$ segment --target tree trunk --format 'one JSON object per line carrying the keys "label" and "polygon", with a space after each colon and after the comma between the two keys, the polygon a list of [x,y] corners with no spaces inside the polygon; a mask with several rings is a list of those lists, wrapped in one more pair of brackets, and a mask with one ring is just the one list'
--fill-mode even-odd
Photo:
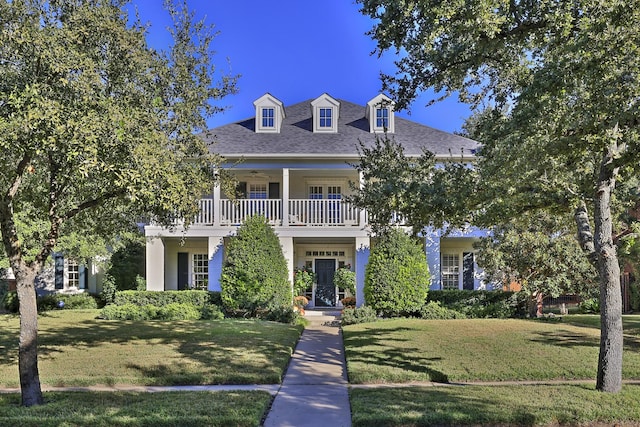
{"label": "tree trunk", "polygon": [[620,391],[622,386],[622,365],[623,343],[622,312],[622,299],[620,287],[620,269],[613,237],[611,205],[611,198],[615,185],[617,170],[613,166],[613,155],[609,153],[604,156],[601,166],[596,191],[594,214],[595,232],[595,250],[597,255],[600,285],[601,335],[596,389],[602,391],[615,393]]}
{"label": "tree trunk", "polygon": [[16,275],[17,287],[20,309],[19,365],[19,373],[23,406],[30,406],[39,405],[44,403],[42,394],[38,368],[38,348],[37,344],[38,334],[38,320],[36,296],[34,281],[37,271],[36,267],[30,266],[23,269]]}

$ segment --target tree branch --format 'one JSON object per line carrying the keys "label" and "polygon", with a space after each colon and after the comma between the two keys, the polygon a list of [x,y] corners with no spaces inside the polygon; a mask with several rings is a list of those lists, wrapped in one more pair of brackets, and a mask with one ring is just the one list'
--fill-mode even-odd
{"label": "tree branch", "polygon": [[103,194],[96,198],[84,201],[68,211],[60,218],[64,221],[68,220],[81,212],[87,209],[98,206],[106,201],[126,194],[125,189],[119,189],[119,190]]}
{"label": "tree branch", "polygon": [[18,164],[16,170],[16,175],[14,180],[7,192],[6,197],[9,201],[13,199],[17,193],[22,181],[22,177],[25,171],[31,160],[31,156],[29,154],[25,154]]}

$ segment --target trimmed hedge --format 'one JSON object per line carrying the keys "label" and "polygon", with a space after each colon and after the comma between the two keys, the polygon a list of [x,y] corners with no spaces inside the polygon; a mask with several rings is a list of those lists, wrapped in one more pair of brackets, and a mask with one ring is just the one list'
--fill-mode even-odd
{"label": "trimmed hedge", "polygon": [[468,290],[430,290],[427,298],[427,302],[434,301],[439,302],[442,306],[456,311],[464,315],[469,318],[501,318],[526,317],[528,313],[528,298],[525,292],[490,291],[476,290],[472,291]]}
{"label": "trimmed hedge", "polygon": [[[81,293],[77,294],[50,294],[38,297],[37,302],[38,312],[42,312],[57,309],[95,309],[99,308],[98,299],[94,296],[87,293]],[[8,311],[14,313],[19,312],[19,303],[17,291],[8,291],[1,302],[2,307]],[[64,303],[61,307],[59,302]]]}
{"label": "trimmed hedge", "polygon": [[224,316],[218,307],[213,305],[208,304],[203,306],[198,306],[188,303],[170,303],[163,306],[157,306],[149,304],[140,306],[131,303],[127,303],[122,305],[107,305],[101,312],[99,317],[108,320],[167,320],[189,320],[212,319],[221,320]]}
{"label": "trimmed hedge", "polygon": [[344,309],[342,313],[342,325],[348,325],[364,323],[374,322],[378,320],[376,312],[372,307],[368,306],[360,306],[362,307]]}
{"label": "trimmed hedge", "polygon": [[140,306],[153,305],[159,307],[174,303],[189,304],[196,306],[202,306],[212,303],[212,301],[220,298],[213,296],[207,291],[203,290],[160,291],[148,291],[126,290],[116,292],[114,300],[115,305],[120,306],[128,304],[132,304]]}

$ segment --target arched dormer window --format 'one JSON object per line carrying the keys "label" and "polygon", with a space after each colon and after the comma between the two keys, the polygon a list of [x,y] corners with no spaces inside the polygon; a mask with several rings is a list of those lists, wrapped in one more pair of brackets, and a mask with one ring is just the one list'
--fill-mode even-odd
{"label": "arched dormer window", "polygon": [[285,117],[284,107],[281,101],[280,101],[268,93],[253,102],[256,109],[255,122],[255,131],[258,133],[279,133],[281,128],[282,122]]}
{"label": "arched dormer window", "polygon": [[394,133],[395,131],[394,109],[395,103],[390,98],[383,94],[380,94],[367,103],[365,115],[369,122],[371,133]]}
{"label": "arched dormer window", "polygon": [[312,115],[313,119],[313,133],[337,133],[338,129],[339,109],[340,103],[329,95],[325,93],[311,102]]}

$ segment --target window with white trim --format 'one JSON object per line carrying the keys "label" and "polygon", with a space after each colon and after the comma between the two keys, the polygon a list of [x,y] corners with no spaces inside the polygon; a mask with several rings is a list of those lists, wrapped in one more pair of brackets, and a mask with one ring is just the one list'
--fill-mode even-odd
{"label": "window with white trim", "polygon": [[80,288],[80,269],[79,265],[77,261],[70,259],[66,259],[67,279],[67,287],[73,287]]}
{"label": "window with white trim", "polygon": [[389,128],[389,109],[387,108],[376,108],[376,128],[380,128],[387,129]]}
{"label": "window with white trim", "polygon": [[459,289],[459,278],[460,274],[459,261],[459,254],[441,254],[441,277],[442,289]]}
{"label": "window with white trim", "polygon": [[275,124],[274,117],[275,119],[275,109],[273,108],[262,108],[262,127],[265,128],[274,128]]}
{"label": "window with white trim", "polygon": [[332,128],[333,126],[333,119],[332,108],[320,108],[319,111],[319,127],[322,128]]}
{"label": "window with white trim", "polygon": [[192,287],[195,289],[207,290],[208,286],[208,254],[193,254],[192,261],[193,270],[192,283]]}
{"label": "window with white trim", "polygon": [[266,183],[249,183],[248,194],[249,199],[268,199],[268,191]]}

